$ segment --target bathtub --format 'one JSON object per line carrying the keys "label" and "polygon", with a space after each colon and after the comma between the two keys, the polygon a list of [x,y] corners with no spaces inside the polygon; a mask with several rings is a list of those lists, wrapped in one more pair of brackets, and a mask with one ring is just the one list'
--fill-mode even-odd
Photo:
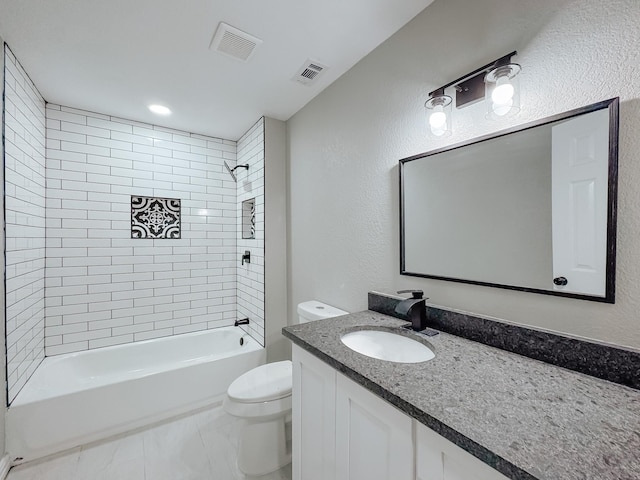
{"label": "bathtub", "polygon": [[45,358],[10,406],[6,416],[7,450],[15,464],[38,458],[134,429],[221,401],[230,383],[241,374],[266,362],[265,350],[238,327],[226,327],[217,329]]}

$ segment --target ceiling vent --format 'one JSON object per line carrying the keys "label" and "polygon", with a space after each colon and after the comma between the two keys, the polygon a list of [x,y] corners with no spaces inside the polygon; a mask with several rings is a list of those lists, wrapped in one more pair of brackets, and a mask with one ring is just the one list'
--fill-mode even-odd
{"label": "ceiling vent", "polygon": [[240,60],[246,62],[252,57],[257,46],[263,41],[225,23],[221,22],[219,25],[209,48],[215,51]]}
{"label": "ceiling vent", "polygon": [[311,85],[315,83],[321,75],[328,67],[316,61],[308,59],[303,66],[299,69],[297,73],[292,80],[296,81],[305,85]]}

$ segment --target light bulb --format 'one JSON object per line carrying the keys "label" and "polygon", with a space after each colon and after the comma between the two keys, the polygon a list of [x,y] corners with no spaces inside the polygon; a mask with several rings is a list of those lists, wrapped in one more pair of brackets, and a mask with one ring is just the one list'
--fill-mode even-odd
{"label": "light bulb", "polygon": [[446,113],[442,111],[434,111],[429,118],[429,123],[432,129],[441,129],[445,126],[447,119]]}
{"label": "light bulb", "polygon": [[451,106],[451,97],[443,94],[434,95],[432,94],[431,98],[424,104],[427,111],[427,117],[428,127],[432,134],[436,136],[448,136],[451,132],[451,114],[450,110]]}
{"label": "light bulb", "polygon": [[515,90],[508,77],[504,76],[499,78],[494,89],[491,94],[491,98],[494,104],[501,105],[505,105],[511,103],[515,92]]}
{"label": "light bulb", "polygon": [[488,72],[485,77],[485,82],[487,83],[486,92],[487,118],[491,118],[511,116],[518,113],[520,109],[520,102],[519,81],[517,76],[522,68],[517,64],[509,64],[499,66]]}
{"label": "light bulb", "polygon": [[502,104],[494,104],[492,107],[493,113],[498,116],[503,116],[509,113],[513,105],[513,100],[509,99],[508,103]]}

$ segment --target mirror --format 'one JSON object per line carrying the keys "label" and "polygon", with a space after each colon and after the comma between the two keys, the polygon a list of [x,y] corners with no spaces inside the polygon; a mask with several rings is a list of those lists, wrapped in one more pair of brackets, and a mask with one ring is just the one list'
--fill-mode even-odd
{"label": "mirror", "polygon": [[400,160],[400,274],[614,303],[615,293],[616,204],[617,192],[618,97],[585,107],[457,145]]}

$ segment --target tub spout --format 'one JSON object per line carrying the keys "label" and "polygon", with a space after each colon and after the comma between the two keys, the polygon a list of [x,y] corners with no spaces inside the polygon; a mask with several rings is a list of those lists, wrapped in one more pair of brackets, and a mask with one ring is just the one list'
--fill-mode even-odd
{"label": "tub spout", "polygon": [[244,325],[248,325],[249,323],[249,319],[247,318],[243,318],[245,319],[240,319],[235,321],[234,326],[239,327],[237,326]]}

